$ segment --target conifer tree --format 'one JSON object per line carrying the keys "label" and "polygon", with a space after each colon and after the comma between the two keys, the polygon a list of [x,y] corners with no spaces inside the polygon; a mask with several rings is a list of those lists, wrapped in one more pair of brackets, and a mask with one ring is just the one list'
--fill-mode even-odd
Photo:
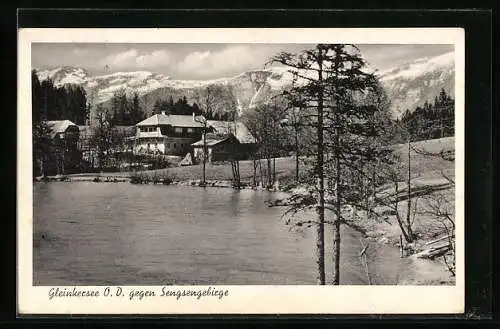
{"label": "conifer tree", "polygon": [[[306,104],[304,115],[308,117],[312,126],[316,129],[314,151],[316,155],[312,175],[316,181],[312,190],[315,197],[300,195],[292,197],[295,203],[290,210],[295,211],[313,206],[316,210],[318,219],[307,222],[311,225],[317,225],[317,248],[318,284],[325,285],[325,223],[332,223],[334,228],[333,245],[333,285],[340,285],[340,248],[341,238],[340,225],[344,220],[341,209],[343,205],[349,204],[346,181],[343,177],[348,177],[350,173],[364,174],[363,169],[365,164],[384,156],[386,149],[372,145],[368,141],[377,134],[374,117],[379,110],[377,106],[360,101],[363,95],[375,91],[378,86],[375,76],[364,70],[366,64],[355,45],[335,44],[318,44],[315,48],[306,50],[297,54],[283,52],[273,57],[272,61],[288,66],[298,82],[293,91],[302,95]],[[332,209],[336,218],[331,222],[325,219],[325,208]],[[327,200],[325,199],[327,191],[331,197]]]}

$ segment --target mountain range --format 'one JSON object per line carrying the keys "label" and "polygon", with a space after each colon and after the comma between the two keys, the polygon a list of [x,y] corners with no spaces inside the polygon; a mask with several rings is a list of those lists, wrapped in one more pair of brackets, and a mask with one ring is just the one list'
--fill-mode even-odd
{"label": "mountain range", "polygon": [[[71,84],[83,86],[86,90],[89,101],[95,105],[102,104],[106,107],[116,91],[123,90],[129,94],[137,92],[147,115],[151,114],[152,108],[156,100],[172,96],[174,100],[186,96],[188,102],[193,102],[193,96],[197,90],[215,84],[232,87],[235,102],[241,113],[257,102],[265,99],[278,92],[292,82],[292,75],[287,68],[275,66],[264,69],[244,72],[233,77],[205,80],[176,80],[164,75],[147,71],[121,72],[97,76],[92,76],[83,68],[65,66],[46,70],[36,70],[40,80],[51,79],[57,87]],[[421,58],[390,69],[377,73],[391,101],[391,110],[394,116],[398,117],[407,109],[412,109],[426,101],[432,101],[443,87],[448,94],[454,96],[454,54],[451,52],[437,56]]]}

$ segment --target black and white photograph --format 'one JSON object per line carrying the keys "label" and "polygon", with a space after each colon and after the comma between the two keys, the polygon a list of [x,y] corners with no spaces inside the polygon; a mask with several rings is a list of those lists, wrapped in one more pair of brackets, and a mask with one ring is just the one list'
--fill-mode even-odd
{"label": "black and white photograph", "polygon": [[[17,219],[30,226],[29,231],[25,277],[33,288],[47,288],[38,301],[65,303],[71,298],[103,307],[112,300],[96,300],[110,293],[128,303],[169,295],[203,301],[188,289],[203,287],[214,303],[231,300],[232,289],[258,286],[264,292],[278,286],[287,289],[328,286],[405,288],[459,287],[463,284],[463,231],[462,196],[457,193],[455,182],[463,188],[463,178],[456,167],[462,156],[462,124],[463,90],[463,50],[456,36],[412,43],[412,38],[379,39],[315,38],[280,41],[278,30],[266,42],[247,42],[242,32],[239,43],[235,41],[236,28],[225,43],[224,35],[204,43],[195,37],[144,39],[103,41],[100,37],[65,40],[46,35],[40,40],[30,40],[23,56],[25,99],[19,123],[31,138],[23,143],[25,184],[29,188],[25,213],[32,217]],[[355,301],[368,295],[357,289]],[[148,291],[149,286],[164,287]]]}

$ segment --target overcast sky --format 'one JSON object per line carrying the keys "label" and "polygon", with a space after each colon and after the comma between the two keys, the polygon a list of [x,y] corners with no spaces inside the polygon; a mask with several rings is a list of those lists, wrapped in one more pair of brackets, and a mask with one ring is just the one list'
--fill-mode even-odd
{"label": "overcast sky", "polygon": [[[112,73],[120,71],[149,71],[166,75],[174,79],[208,79],[232,76],[245,71],[263,68],[269,58],[280,51],[297,52],[308,48],[313,45],[295,44],[153,44],[67,43],[33,43],[32,48],[32,67],[38,69],[48,69],[63,66],[71,66],[84,68],[92,75],[99,75]],[[453,51],[453,45],[358,45],[364,58],[375,68],[381,71],[423,57],[434,56]]]}

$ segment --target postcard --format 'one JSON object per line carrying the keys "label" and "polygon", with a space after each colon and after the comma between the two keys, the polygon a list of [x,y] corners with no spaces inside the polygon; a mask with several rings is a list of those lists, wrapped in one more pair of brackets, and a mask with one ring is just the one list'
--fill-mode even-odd
{"label": "postcard", "polygon": [[35,314],[401,314],[463,313],[464,309],[464,83],[465,63],[464,30],[456,28],[228,29],[66,29],[28,28],[18,30],[18,315]]}

